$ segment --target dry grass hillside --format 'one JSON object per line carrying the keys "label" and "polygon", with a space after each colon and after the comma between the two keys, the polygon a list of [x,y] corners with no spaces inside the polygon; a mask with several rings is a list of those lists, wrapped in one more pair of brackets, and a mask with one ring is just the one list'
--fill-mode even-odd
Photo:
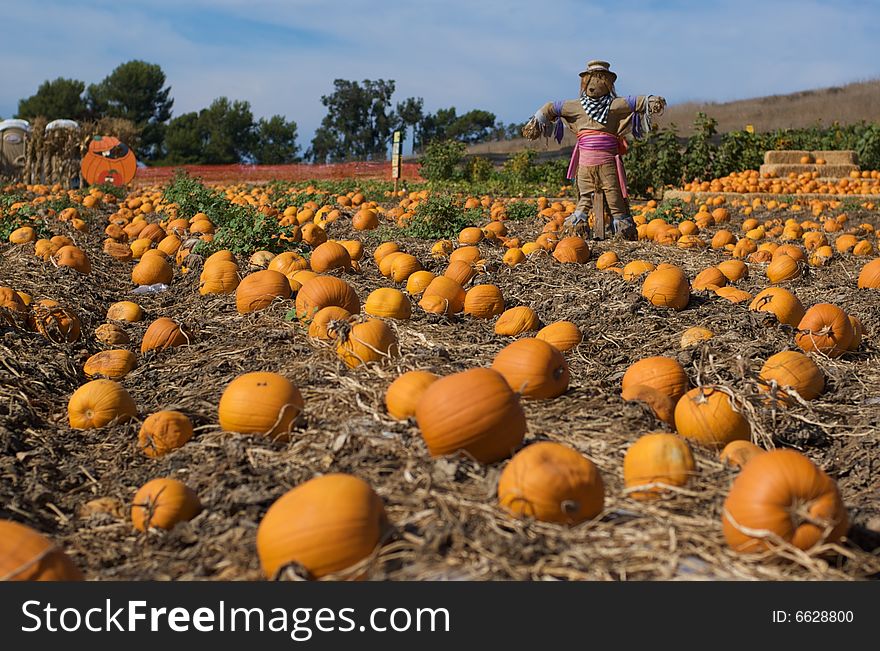
{"label": "dry grass hillside", "polygon": [[[680,135],[685,136],[690,135],[694,118],[698,112],[703,112],[718,120],[718,129],[721,133],[742,128],[751,123],[757,131],[770,131],[780,128],[810,127],[817,124],[829,125],[836,121],[845,124],[863,121],[880,121],[880,79],[840,86],[722,103],[706,102],[691,102],[669,106],[659,122],[664,125],[675,124]],[[573,135],[567,132],[561,146],[554,141],[546,142],[542,139],[536,142],[530,142],[523,139],[499,142],[480,143],[469,148],[469,153],[479,155],[510,153],[526,148],[548,151],[571,148],[575,142]]]}

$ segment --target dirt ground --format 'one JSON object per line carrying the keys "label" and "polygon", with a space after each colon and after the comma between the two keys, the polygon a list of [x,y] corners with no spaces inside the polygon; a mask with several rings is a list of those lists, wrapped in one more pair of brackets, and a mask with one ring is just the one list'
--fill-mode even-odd
{"label": "dirt ground", "polygon": [[[283,320],[293,301],[245,317],[237,314],[233,296],[202,297],[197,292],[198,272],[176,273],[169,292],[134,296],[129,265],[101,253],[102,223],[91,234],[68,232],[91,256],[93,272],[86,276],[39,261],[30,245],[0,247],[0,284],[72,306],[83,322],[84,339],[74,344],[54,344],[38,334],[0,327],[0,516],[28,524],[59,542],[90,580],[262,580],[255,545],[256,528],[268,507],[288,489],[322,472],[349,472],[369,481],[384,501],[392,527],[380,549],[365,563],[370,579],[554,580],[785,579],[833,580],[880,577],[880,292],[856,289],[856,277],[864,259],[844,256],[788,285],[804,303],[833,302],[861,319],[868,333],[859,351],[837,360],[817,359],[828,380],[826,392],[807,406],[774,409],[758,396],[756,375],[767,356],[794,346],[792,329],[766,323],[743,306],[697,292],[681,313],[655,308],[639,297],[640,285],[594,268],[597,254],[613,248],[624,262],[639,258],[680,264],[690,276],[723,260],[720,252],[684,250],[645,243],[596,242],[590,264],[566,266],[540,254],[512,269],[499,263],[504,249],[483,246],[491,267],[472,282],[498,284],[508,304],[533,306],[544,323],[572,319],[585,333],[584,343],[566,355],[572,373],[569,391],[553,401],[524,401],[530,440],[550,439],[572,446],[599,465],[606,489],[605,511],[595,520],[573,527],[512,520],[496,507],[496,483],[505,462],[484,466],[465,458],[431,459],[414,423],[395,422],[384,412],[384,390],[402,371],[418,368],[445,374],[488,364],[511,339],[493,334],[493,321],[432,316],[415,307],[411,321],[393,323],[403,354],[392,362],[349,370],[332,351],[308,341],[303,326]],[[674,357],[684,365],[692,383],[720,383],[744,399],[757,441],[800,449],[838,481],[852,524],[847,540],[819,557],[793,551],[744,556],[730,552],[721,533],[721,506],[735,474],[710,451],[694,449],[699,473],[687,487],[650,504],[623,495],[622,460],[627,447],[643,433],[665,429],[643,406],[620,399],[620,379],[630,363],[653,354]],[[140,365],[122,381],[137,403],[141,419],[159,409],[178,409],[191,416],[197,433],[184,447],[159,459],[146,458],[135,446],[139,422],[83,432],[68,427],[66,407],[70,394],[85,381],[82,362],[104,347],[93,337],[111,303],[125,299],[138,301],[147,313],[143,323],[125,325]],[[289,444],[219,431],[216,407],[226,384],[239,374],[257,370],[277,371],[294,380],[305,398],[305,411]],[[127,510],[137,488],[152,478],[173,475],[197,491],[205,511],[169,533],[138,534],[131,525]],[[138,345],[149,322],[162,315],[181,321],[196,334],[191,345],[141,356]],[[345,274],[364,302],[370,290],[395,284],[380,275],[371,257],[378,240],[368,244],[361,275]],[[680,333],[693,325],[706,326],[718,335],[702,347],[680,350]],[[445,262],[431,259],[428,242],[402,242],[431,271],[443,270]],[[761,265],[750,264],[750,278],[736,284],[754,294],[768,284]],[[541,229],[538,221],[508,223],[512,235],[534,235]],[[338,221],[328,226],[331,239],[364,237]],[[98,497],[114,500],[110,512],[93,513],[85,505]],[[880,215],[866,213],[857,218],[880,226]],[[68,226],[54,224],[56,235]]]}

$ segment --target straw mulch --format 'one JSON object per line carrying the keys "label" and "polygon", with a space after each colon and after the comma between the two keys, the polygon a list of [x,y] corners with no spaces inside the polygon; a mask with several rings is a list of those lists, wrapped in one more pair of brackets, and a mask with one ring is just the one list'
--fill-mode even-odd
{"label": "straw mulch", "polygon": [[[509,305],[530,304],[545,323],[570,318],[585,332],[584,342],[567,356],[572,375],[570,390],[557,400],[525,402],[530,441],[549,439],[570,445],[598,464],[606,487],[605,511],[595,520],[573,527],[512,520],[498,508],[494,491],[503,463],[484,466],[462,457],[431,459],[414,424],[391,421],[383,407],[384,389],[404,370],[419,368],[445,374],[487,364],[511,339],[494,335],[492,322],[428,315],[415,306],[412,321],[394,323],[403,354],[383,364],[349,370],[328,349],[311,343],[300,325],[285,321],[290,302],[247,317],[236,314],[233,296],[203,297],[197,294],[198,273],[177,274],[169,291],[153,295],[131,295],[130,267],[101,253],[101,223],[88,235],[68,231],[90,254],[94,272],[87,276],[37,260],[30,245],[0,248],[0,284],[71,305],[83,321],[84,340],[70,345],[53,344],[37,334],[6,328],[0,336],[0,516],[27,523],[57,540],[91,579],[262,579],[255,548],[255,530],[270,504],[290,488],[322,472],[348,472],[367,480],[383,498],[392,527],[375,555],[364,563],[371,579],[587,580],[793,579],[828,580],[876,578],[880,569],[880,496],[878,488],[880,294],[854,288],[860,261],[847,256],[789,285],[805,304],[834,302],[861,318],[869,335],[858,352],[837,360],[818,360],[828,379],[826,393],[809,404],[773,408],[758,392],[757,373],[766,357],[794,345],[791,330],[766,323],[742,306],[697,293],[686,310],[676,313],[649,306],[639,295],[639,285],[588,265],[562,265],[547,257],[535,257],[512,269],[500,264],[502,250],[485,247],[490,269],[472,282],[500,285]],[[641,405],[620,400],[620,380],[629,363],[651,355],[667,355],[682,361],[693,383],[719,383],[744,400],[759,443],[799,448],[838,481],[853,524],[845,543],[809,556],[792,548],[750,557],[733,554],[726,546],[720,529],[720,509],[735,472],[719,463],[716,453],[695,449],[698,471],[688,486],[652,503],[626,497],[621,478],[623,453],[642,433],[664,429]],[[102,347],[92,335],[113,301],[135,299],[147,312],[145,323],[123,324],[136,351],[149,321],[165,315],[185,323],[196,335],[193,344],[140,357],[139,367],[123,380],[143,418],[159,409],[179,409],[192,417],[197,435],[184,447],[160,459],[148,459],[135,448],[138,423],[84,432],[70,430],[66,416],[67,397],[83,382],[82,362]],[[302,390],[306,406],[289,445],[219,431],[216,408],[224,386],[239,374],[256,370],[276,371],[290,377]],[[126,514],[135,490],[149,479],[173,474],[197,491],[206,509],[198,517],[168,533],[136,534]],[[681,264],[690,276],[721,259],[716,251],[693,252],[639,243],[602,242],[593,254],[614,248],[624,262],[637,258]],[[393,284],[380,275],[370,256],[378,241],[369,241],[361,275],[345,275],[363,301],[371,290]],[[680,350],[680,334],[693,324],[710,328],[718,335],[702,347]],[[446,265],[431,258],[428,243],[405,240],[403,247],[436,272]],[[767,284],[760,265],[751,265],[751,278],[738,285],[754,293]],[[339,221],[329,227],[332,238],[364,237]],[[509,223],[513,234],[535,236],[539,223]],[[858,218],[879,223],[875,213]]]}

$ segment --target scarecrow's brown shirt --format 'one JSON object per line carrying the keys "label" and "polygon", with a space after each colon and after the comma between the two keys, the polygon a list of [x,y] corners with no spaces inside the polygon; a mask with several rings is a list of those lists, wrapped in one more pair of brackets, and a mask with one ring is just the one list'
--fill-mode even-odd
{"label": "scarecrow's brown shirt", "polygon": [[[616,136],[625,134],[631,127],[633,113],[630,109],[626,98],[618,97],[613,100],[608,115],[607,123],[603,125],[589,117],[579,99],[566,100],[562,106],[561,116],[555,112],[552,101],[542,106],[541,111],[551,122],[561,117],[575,134],[586,129],[612,134]],[[647,96],[637,96],[635,112],[643,112],[646,107]]]}

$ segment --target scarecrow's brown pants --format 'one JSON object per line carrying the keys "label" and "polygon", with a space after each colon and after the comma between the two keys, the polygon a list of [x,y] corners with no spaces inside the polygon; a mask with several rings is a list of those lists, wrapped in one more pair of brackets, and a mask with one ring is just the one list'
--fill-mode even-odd
{"label": "scarecrow's brown pants", "polygon": [[629,216],[629,208],[620,186],[615,161],[601,165],[579,165],[577,173],[577,188],[579,199],[575,210],[588,214],[592,207],[592,195],[595,190],[600,190],[604,193],[607,209],[613,217]]}

